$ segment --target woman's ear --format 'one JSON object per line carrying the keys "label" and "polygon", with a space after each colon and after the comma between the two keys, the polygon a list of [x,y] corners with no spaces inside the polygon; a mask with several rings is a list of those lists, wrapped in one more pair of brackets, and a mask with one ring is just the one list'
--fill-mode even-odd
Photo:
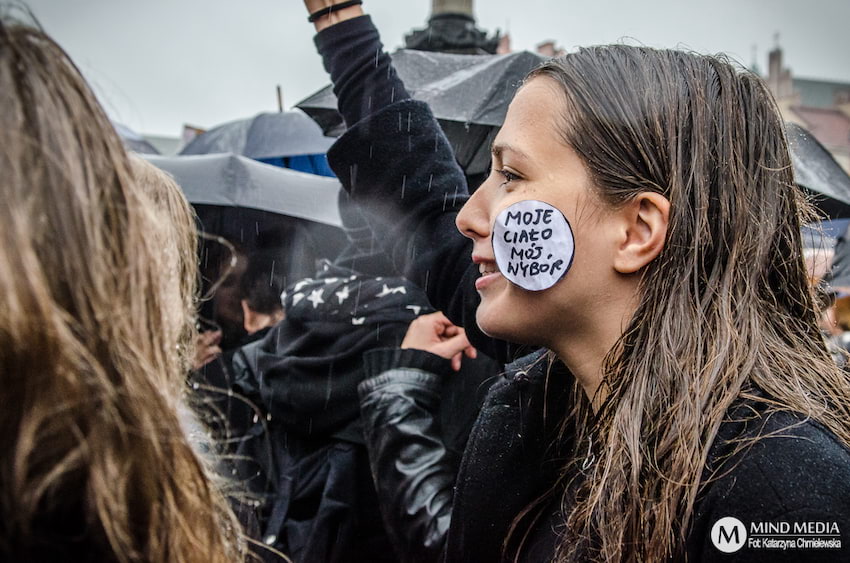
{"label": "woman's ear", "polygon": [[664,246],[668,226],[670,202],[663,195],[653,192],[642,192],[626,204],[619,212],[623,221],[623,228],[621,242],[615,256],[614,267],[616,271],[622,274],[636,273],[659,255]]}

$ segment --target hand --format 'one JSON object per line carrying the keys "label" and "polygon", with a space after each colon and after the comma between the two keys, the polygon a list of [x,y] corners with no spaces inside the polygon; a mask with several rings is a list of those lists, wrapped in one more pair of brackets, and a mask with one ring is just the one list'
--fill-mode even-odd
{"label": "hand", "polygon": [[207,331],[199,333],[196,338],[196,343],[195,354],[192,368],[196,371],[217,358],[223,352],[219,346],[222,337],[222,333],[219,329],[215,331]]}
{"label": "hand", "polygon": [[453,324],[440,311],[416,318],[410,325],[401,346],[402,349],[419,349],[437,355],[450,360],[454,371],[458,371],[461,366],[461,360],[464,355],[470,358],[476,358],[477,352],[470,344],[463,329]]}
{"label": "hand", "polygon": [[[361,16],[364,12],[361,5],[357,5],[339,10],[335,10],[328,16],[322,17],[314,22],[315,29],[317,33],[326,28],[346,20]],[[341,3],[342,0],[338,1],[334,0],[303,0],[308,13],[311,14],[317,11],[335,4]]]}

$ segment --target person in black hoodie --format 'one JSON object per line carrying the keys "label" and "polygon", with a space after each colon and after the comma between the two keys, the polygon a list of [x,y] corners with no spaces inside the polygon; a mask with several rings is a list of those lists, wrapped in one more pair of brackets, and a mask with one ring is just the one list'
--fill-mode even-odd
{"label": "person in black hoodie", "polygon": [[[314,278],[302,279],[286,290],[284,301],[287,315],[260,340],[239,349],[233,357],[234,391],[256,410],[252,425],[236,431],[235,477],[262,502],[258,508],[262,540],[299,562],[399,561],[384,531],[362,432],[357,387],[364,378],[363,354],[372,349],[399,346],[411,320],[434,311],[423,292],[402,278],[362,275],[339,265],[324,263]],[[493,361],[482,357],[464,364],[462,372],[442,382],[437,389],[450,400],[435,416],[446,432],[444,456],[458,459],[488,386],[492,381]]]}
{"label": "person in black hoodie", "polygon": [[[331,165],[402,273],[425,289],[432,303],[465,329],[475,347],[507,360],[514,351],[504,340],[546,347],[514,362],[490,392],[459,464],[439,457],[441,438],[433,413],[440,399],[433,389],[445,375],[427,353],[403,348],[368,354],[372,377],[361,385],[364,427],[383,512],[395,545],[407,560],[485,561],[848,560],[847,532],[850,522],[850,381],[831,361],[817,327],[817,308],[803,265],[799,228],[806,208],[795,187],[781,122],[764,83],[720,58],[626,46],[591,47],[548,62],[532,73],[514,100],[494,144],[492,174],[470,199],[447,142],[427,106],[410,99],[382,50],[376,30],[357,4],[324,11],[325,2],[304,0],[318,31],[316,43],[331,77],[348,130],[328,153]],[[570,271],[544,287],[524,287],[529,280],[504,268],[495,255],[510,241],[502,212],[516,212],[515,206],[563,213],[575,238],[552,247],[552,254],[562,253]],[[431,323],[409,333],[407,342],[429,350],[436,334]]]}

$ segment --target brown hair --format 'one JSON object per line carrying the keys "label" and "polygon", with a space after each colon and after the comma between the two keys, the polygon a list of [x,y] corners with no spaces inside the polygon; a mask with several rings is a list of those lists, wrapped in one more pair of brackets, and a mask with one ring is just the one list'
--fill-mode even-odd
{"label": "brown hair", "polygon": [[[584,470],[587,477],[564,501],[567,512],[566,531],[558,547],[557,560],[652,561],[681,556],[709,451],[730,404],[741,395],[772,403],[772,408],[794,410],[822,423],[844,443],[850,445],[850,384],[828,355],[818,328],[817,306],[804,268],[800,229],[808,206],[795,186],[783,126],[771,96],[760,78],[739,70],[722,57],[620,45],[588,48],[542,64],[529,78],[553,80],[565,98],[561,127],[564,141],[581,156],[603,201],[615,206],[646,190],[662,194],[672,203],[664,251],[642,271],[639,305],[632,321],[605,360],[603,377],[609,396],[595,417],[579,386],[571,419],[578,420],[577,459],[564,468],[564,476],[579,474],[579,465],[590,447],[595,462]],[[767,393],[768,400],[748,393],[755,387]]]}
{"label": "brown hair", "polygon": [[156,213],[157,227],[151,234],[159,251],[160,267],[160,278],[165,295],[171,295],[173,303],[167,305],[163,315],[172,320],[166,325],[178,330],[169,338],[178,342],[177,346],[185,374],[190,369],[195,346],[199,276],[197,260],[198,234],[196,226],[196,214],[176,182],[170,175],[132,152],[129,156],[135,182],[150,200]]}
{"label": "brown hair", "polygon": [[[230,561],[242,558],[243,549],[233,516],[186,437],[178,415],[183,391],[186,356],[177,349],[190,337],[187,326],[194,292],[194,239],[187,224],[165,227],[169,221],[187,221],[185,202],[165,200],[176,193],[166,187],[142,189],[137,184],[121,143],[84,80],[66,54],[42,32],[4,17],[0,21],[0,197],[0,385],[5,396],[0,421],[0,558],[12,560],[75,558],[121,561]],[[177,276],[166,276],[169,268],[177,268]],[[182,314],[172,313],[176,302]]]}

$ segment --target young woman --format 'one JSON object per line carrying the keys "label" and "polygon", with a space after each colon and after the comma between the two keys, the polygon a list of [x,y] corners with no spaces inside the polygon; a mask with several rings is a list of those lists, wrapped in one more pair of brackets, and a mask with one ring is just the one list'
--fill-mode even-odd
{"label": "young woman", "polygon": [[181,427],[182,394],[191,351],[195,268],[195,239],[191,211],[175,187],[146,177],[144,167],[134,169],[103,110],[67,55],[45,33],[4,16],[0,21],[0,233],[0,384],[3,394],[0,423],[0,559],[12,561],[231,561],[243,558],[237,523]]}
{"label": "young woman", "polygon": [[[328,154],[332,166],[401,270],[426,289],[434,305],[466,330],[475,347],[503,359],[513,351],[503,340],[545,348],[508,366],[506,378],[492,388],[459,465],[447,458],[433,414],[446,364],[415,347],[450,357],[466,345],[440,350],[452,332],[445,322],[425,320],[407,336],[406,349],[373,353],[366,359],[374,377],[360,385],[365,430],[386,522],[402,555],[408,560],[485,561],[573,561],[846,560],[850,510],[850,382],[827,355],[802,258],[800,227],[806,208],[794,184],[782,123],[763,81],[720,58],[626,46],[591,47],[548,62],[531,73],[515,97],[493,146],[492,173],[468,200],[450,148],[426,105],[410,100],[360,5],[322,11],[329,2],[305,0],[319,32],[315,40],[331,75],[348,130]],[[508,228],[511,218],[560,217],[560,243],[540,245],[561,273],[549,280],[523,275],[503,258],[523,250]]]}

